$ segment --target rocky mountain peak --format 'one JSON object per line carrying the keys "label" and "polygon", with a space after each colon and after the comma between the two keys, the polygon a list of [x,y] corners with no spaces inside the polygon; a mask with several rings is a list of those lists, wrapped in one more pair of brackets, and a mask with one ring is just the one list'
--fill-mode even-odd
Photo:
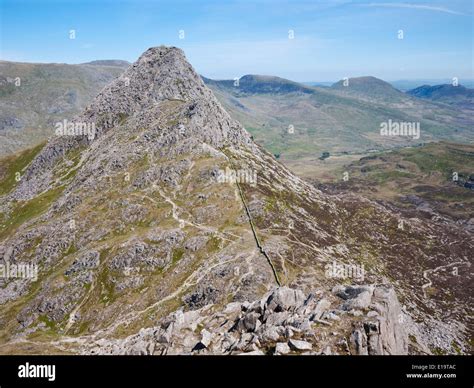
{"label": "rocky mountain peak", "polygon": [[171,101],[176,105],[190,103],[206,102],[216,110],[219,115],[224,114],[223,110],[211,92],[204,84],[200,77],[186,59],[183,51],[175,47],[160,46],[147,49],[123,74],[101,91],[84,113],[85,119],[94,119],[101,129],[107,129],[124,121],[123,119],[132,115],[141,115],[145,112],[151,112],[155,117],[163,111],[163,101]]}
{"label": "rocky mountain peak", "polygon": [[203,98],[209,99],[212,94],[204,85],[200,77],[188,62],[182,50],[175,47],[167,47],[162,46],[150,48],[146,51],[114,82],[107,87],[99,96],[105,95],[109,92],[113,93],[114,97],[121,98],[129,103],[131,108],[146,107],[150,104],[157,103],[166,99],[188,101]]}
{"label": "rocky mountain peak", "polygon": [[[72,150],[99,142],[82,157],[86,158],[95,158],[103,146],[114,150],[115,154],[127,155],[131,153],[144,155],[154,148],[161,154],[174,155],[201,151],[204,144],[216,149],[232,145],[238,147],[242,145],[255,147],[247,131],[236,121],[231,118],[186,59],[182,50],[174,47],[161,46],[148,49],[121,75],[104,88],[85,109],[82,113],[67,123],[75,128],[88,128],[87,133],[67,133],[52,139],[28,168],[22,181],[14,195],[18,198],[28,198],[38,191],[47,187],[49,183],[50,170],[59,159]],[[128,143],[132,134],[138,139],[143,139],[138,143]],[[127,142],[119,139],[124,132],[128,134]]]}

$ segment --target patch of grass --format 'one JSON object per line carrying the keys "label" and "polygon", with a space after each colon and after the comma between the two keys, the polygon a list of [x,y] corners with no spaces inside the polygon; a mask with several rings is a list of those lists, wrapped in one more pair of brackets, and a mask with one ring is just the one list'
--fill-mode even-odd
{"label": "patch of grass", "polygon": [[180,248],[178,248],[173,250],[172,261],[173,264],[177,263],[183,257],[184,253],[184,249]]}
{"label": "patch of grass", "polygon": [[206,247],[208,252],[212,252],[216,251],[220,249],[221,239],[218,237],[213,235],[208,241],[206,244],[208,246]]}
{"label": "patch of grass", "polygon": [[78,250],[74,243],[72,243],[67,250],[64,255],[64,256],[68,256],[73,254],[77,252]]}
{"label": "patch of grass", "polygon": [[412,176],[412,174],[411,173],[402,171],[393,170],[391,171],[387,171],[379,172],[375,174],[374,179],[379,183],[383,183],[401,178],[408,178]]}
{"label": "patch of grass", "polygon": [[451,345],[453,349],[456,353],[456,354],[461,355],[462,353],[462,351],[458,343],[457,343],[453,340]]}
{"label": "patch of grass", "polygon": [[[60,172],[63,173],[65,169],[68,172],[60,177],[60,181],[63,182],[67,181],[75,176],[78,170],[78,166],[80,162],[82,153],[86,147],[84,146],[79,146],[67,152],[63,160],[62,168],[60,168]],[[65,159],[73,164],[71,165],[65,166]],[[55,176],[58,174],[56,172]]]}
{"label": "patch of grass", "polygon": [[201,323],[197,324],[195,329],[194,332],[194,333],[198,335],[198,333],[199,335],[204,328],[205,330],[205,326]]}
{"label": "patch of grass", "polygon": [[[116,298],[115,291],[115,287],[114,283],[110,281],[110,275],[109,270],[105,264],[102,269],[97,279],[100,286],[100,302],[107,304],[112,303]],[[110,249],[105,249],[100,252],[100,257],[99,259],[101,263],[104,263],[107,256],[109,255]]]}
{"label": "patch of grass", "polygon": [[90,322],[86,321],[85,322],[81,322],[81,323],[78,329],[78,335],[85,334],[87,332],[90,325]]}
{"label": "patch of grass", "polygon": [[439,144],[431,144],[416,150],[411,149],[399,152],[404,158],[404,159],[415,163],[421,171],[428,174],[437,171],[442,173],[450,179],[452,178],[452,172],[457,171],[459,174],[467,168],[471,170],[474,166],[472,162],[472,153],[468,151],[462,150],[460,146],[457,147],[448,143],[441,143]]}
{"label": "patch of grass", "polygon": [[125,123],[129,116],[128,114],[122,112],[118,114],[119,124],[119,125],[123,125]]}
{"label": "patch of grass", "polygon": [[113,283],[109,280],[109,272],[106,266],[100,273],[99,278],[98,276],[98,281],[101,287],[101,291],[100,300],[102,303],[107,304],[112,303],[115,299],[115,287]]}
{"label": "patch of grass", "polygon": [[278,200],[274,197],[269,197],[266,202],[265,205],[265,211],[268,212],[276,211],[278,208]]}
{"label": "patch of grass", "polygon": [[42,241],[44,237],[40,236],[36,238],[35,238],[30,247],[25,251],[25,255],[29,255],[33,253],[34,251]]}
{"label": "patch of grass", "polygon": [[41,322],[45,323],[46,327],[51,331],[55,332],[56,330],[56,326],[55,322],[51,321],[47,316],[48,315],[40,315],[38,319]]}
{"label": "patch of grass", "polygon": [[14,93],[15,89],[15,84],[10,82],[6,82],[8,83],[1,87],[0,88],[0,97],[5,97],[9,95]]}
{"label": "patch of grass", "polygon": [[446,355],[446,352],[442,349],[438,347],[437,347],[432,350],[433,354],[438,355]]}
{"label": "patch of grass", "polygon": [[51,204],[57,199],[64,189],[64,186],[59,186],[44,193],[28,201],[18,203],[10,216],[0,230],[0,240],[15,230],[21,225],[27,221],[36,217],[47,211]]}
{"label": "patch of grass", "polygon": [[177,119],[172,119],[167,122],[167,126],[172,127],[176,126],[178,124],[179,120]]}
{"label": "patch of grass", "polygon": [[31,162],[34,158],[41,150],[44,147],[45,143],[42,143],[35,147],[7,157],[0,160],[0,195],[7,194],[17,185],[16,175],[18,173],[22,174],[24,170]]}

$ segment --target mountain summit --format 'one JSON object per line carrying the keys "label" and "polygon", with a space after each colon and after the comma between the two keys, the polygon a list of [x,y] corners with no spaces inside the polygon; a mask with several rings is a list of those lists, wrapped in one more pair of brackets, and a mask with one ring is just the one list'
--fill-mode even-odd
{"label": "mountain summit", "polygon": [[249,95],[258,94],[273,94],[277,95],[281,94],[294,93],[312,94],[315,93],[315,89],[293,81],[274,76],[258,75],[245,75],[237,80],[213,80],[203,77],[204,81],[206,84],[225,89],[237,94]]}
{"label": "mountain summit", "polygon": [[425,85],[407,91],[406,93],[412,96],[453,105],[461,108],[474,109],[474,89],[470,89],[460,85],[455,86],[451,84],[444,84],[435,86]]}
{"label": "mountain summit", "polygon": [[[464,352],[467,348],[464,305],[469,295],[470,275],[460,277],[453,288],[451,276],[433,279],[432,271],[448,266],[468,267],[473,237],[454,224],[402,218],[391,210],[350,193],[345,196],[326,195],[293,174],[253,142],[244,128],[229,116],[177,48],[152,47],[101,92],[79,116],[59,122],[56,135],[29,164],[12,190],[0,197],[0,263],[36,269],[36,278],[10,276],[0,280],[0,352],[136,353],[140,354],[201,353],[229,354],[303,352],[349,354],[383,354],[430,353],[435,346],[450,352],[454,340]],[[442,326],[455,324],[458,330],[446,332]]]}
{"label": "mountain summit", "polygon": [[407,97],[400,91],[387,82],[372,76],[364,76],[362,77],[357,77],[341,80],[331,86],[331,89],[348,95],[355,95],[362,97],[384,101],[395,101],[402,100]]}

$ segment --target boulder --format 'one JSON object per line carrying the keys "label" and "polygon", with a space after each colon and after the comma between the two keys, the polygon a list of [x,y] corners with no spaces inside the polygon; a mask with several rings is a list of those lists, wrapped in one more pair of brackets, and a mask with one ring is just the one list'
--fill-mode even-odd
{"label": "boulder", "polygon": [[236,326],[236,329],[241,332],[244,331],[249,332],[253,332],[257,330],[261,325],[261,321],[259,320],[260,316],[257,312],[251,312],[246,314],[245,313],[244,317],[239,320]]}
{"label": "boulder", "polygon": [[382,355],[403,355],[408,353],[408,335],[403,325],[403,314],[394,290],[392,286],[388,285],[379,285],[374,289],[370,307],[377,311],[377,315],[372,314],[367,321],[355,323],[351,338],[352,350],[357,354]]}
{"label": "boulder", "polygon": [[208,331],[205,329],[204,328],[201,332],[201,339],[200,343],[205,347],[208,348],[212,340],[212,334]]}
{"label": "boulder", "polygon": [[375,330],[373,326],[369,326],[369,330],[370,336],[375,336],[377,343],[374,347],[383,354],[396,355],[408,354],[408,335],[403,324],[403,313],[394,289],[391,285],[379,285],[374,291],[372,303],[382,306],[381,317],[377,317],[378,323]]}
{"label": "boulder", "polygon": [[288,342],[289,347],[293,349],[298,351],[311,350],[312,348],[312,344],[306,341],[300,340],[290,339]]}
{"label": "boulder", "polygon": [[296,290],[286,287],[280,287],[275,290],[268,298],[265,305],[265,310],[268,311],[280,312],[282,311],[295,310],[303,304],[305,300],[305,296],[301,290]]}
{"label": "boulder", "polygon": [[275,350],[275,354],[277,355],[282,354],[286,354],[290,353],[291,350],[287,343],[281,342],[280,342],[276,344]]}
{"label": "boulder", "polygon": [[282,325],[284,324],[286,320],[290,318],[290,314],[289,313],[285,311],[286,312],[275,312],[268,315],[265,321],[266,324],[270,326],[277,326]]}
{"label": "boulder", "polygon": [[360,286],[338,286],[333,289],[333,293],[334,293],[345,301],[342,307],[344,310],[349,311],[353,309],[364,309],[368,308],[371,302],[375,286],[365,285]]}
{"label": "boulder", "polygon": [[319,320],[323,314],[331,305],[330,301],[329,300],[322,298],[324,299],[319,300],[316,305],[312,314],[311,319],[312,320]]}
{"label": "boulder", "polygon": [[260,338],[264,341],[270,341],[274,342],[278,340],[282,335],[284,331],[284,329],[280,326],[269,326],[265,324],[265,325],[261,326],[261,327],[258,334]]}
{"label": "boulder", "polygon": [[353,354],[360,355],[368,355],[367,337],[364,329],[359,328],[358,326],[352,333],[350,337],[350,343],[351,349]]}

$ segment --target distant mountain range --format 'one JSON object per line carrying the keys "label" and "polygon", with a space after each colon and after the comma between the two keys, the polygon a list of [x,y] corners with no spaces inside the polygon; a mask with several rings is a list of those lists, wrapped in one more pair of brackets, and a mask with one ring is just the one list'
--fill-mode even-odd
{"label": "distant mountain range", "polygon": [[123,68],[127,68],[131,64],[127,61],[121,60],[94,60],[96,61],[87,62],[80,65],[84,65],[103,66],[114,66]]}
{"label": "distant mountain range", "polygon": [[[219,80],[203,79],[234,118],[243,123],[259,143],[284,159],[295,159],[306,156],[317,156],[326,151],[333,153],[356,152],[414,144],[436,140],[472,141],[474,136],[471,130],[473,124],[469,97],[449,93],[449,98],[443,98],[439,91],[428,96],[427,91],[418,95],[402,92],[383,80],[372,77],[362,77],[339,81],[331,85],[312,86],[273,76],[257,75],[246,75],[237,80]],[[0,156],[37,144],[51,135],[55,123],[66,118],[70,119],[88,104],[91,100],[106,84],[119,75],[129,66],[129,62],[118,60],[99,60],[77,65],[0,62]],[[421,139],[380,137],[380,124],[389,120],[396,122],[420,122]],[[22,83],[17,87],[15,81],[18,77]]]}
{"label": "distant mountain range", "polygon": [[[254,75],[246,75],[239,79],[238,83],[232,80],[204,80],[233,117],[239,120],[255,137],[256,141],[283,159],[297,159],[309,156],[318,156],[325,151],[333,153],[356,152],[364,152],[371,149],[382,149],[443,139],[462,142],[474,140],[474,135],[472,131],[473,119],[469,112],[455,106],[419,98],[401,92],[385,81],[372,77],[351,78],[345,81],[340,81],[328,87],[309,86],[277,77]],[[396,122],[411,122],[420,123],[421,135],[420,139],[405,137],[380,137],[380,124],[389,120]]]}
{"label": "distant mountain range", "polygon": [[[422,85],[434,85],[451,84],[454,80],[446,78],[447,79],[420,79],[404,80],[400,80],[390,81],[391,84],[398,89],[405,92],[412,89],[416,88]],[[459,83],[468,88],[474,88],[474,79],[469,79],[463,78],[459,80]]]}
{"label": "distant mountain range", "polygon": [[[411,79],[407,80],[402,80],[386,81],[390,84],[397,89],[404,92],[418,87],[421,85],[437,85],[448,84],[452,83],[452,79]],[[310,81],[306,82],[300,82],[305,85],[312,86],[329,87],[337,81]],[[463,79],[459,80],[461,84],[466,87],[471,89],[474,88],[474,79]]]}

